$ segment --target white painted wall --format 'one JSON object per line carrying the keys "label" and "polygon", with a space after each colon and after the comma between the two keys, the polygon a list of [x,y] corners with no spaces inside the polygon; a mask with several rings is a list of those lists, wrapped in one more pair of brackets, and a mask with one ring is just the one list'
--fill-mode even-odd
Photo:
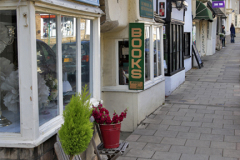
{"label": "white painted wall", "polygon": [[165,96],[164,89],[165,85],[164,81],[161,82],[143,91],[135,92],[137,91],[130,91],[126,92],[122,91],[123,92],[117,91],[106,91],[102,92],[102,97],[104,102],[104,106],[109,110],[111,116],[114,112],[114,110],[119,114],[126,108],[128,108],[127,118],[123,120],[121,128],[121,131],[125,131],[132,132],[137,126],[140,122],[146,118],[146,116],[150,114],[158,108],[165,100]]}
{"label": "white painted wall", "polygon": [[172,3],[172,14],[171,12],[172,19],[174,19],[178,20],[183,21],[183,14],[184,10],[182,8],[179,12],[179,10],[174,7],[176,7],[175,3]]}
{"label": "white painted wall", "polygon": [[184,62],[185,72],[189,71],[192,67],[192,57],[185,59]]}
{"label": "white painted wall", "polygon": [[181,84],[185,81],[185,70],[181,71],[177,73],[172,76],[168,77],[170,76],[165,76],[165,95],[168,96]]}
{"label": "white painted wall", "polygon": [[208,35],[210,35],[208,39],[207,37],[207,50],[206,55],[211,55],[215,54],[216,50],[215,47],[216,49],[216,30],[217,22],[217,18],[214,18],[213,22],[206,22],[209,23],[210,34]]}

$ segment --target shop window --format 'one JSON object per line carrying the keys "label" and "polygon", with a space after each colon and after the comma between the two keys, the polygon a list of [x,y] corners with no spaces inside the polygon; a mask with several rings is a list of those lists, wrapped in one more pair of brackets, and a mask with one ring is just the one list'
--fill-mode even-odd
{"label": "shop window", "polygon": [[166,61],[166,65],[164,67],[164,71],[166,76],[170,76],[183,69],[184,65],[183,64],[183,42],[182,44],[183,36],[183,25],[169,24],[167,25],[166,26],[166,38],[164,41],[164,60]]}
{"label": "shop window", "polygon": [[160,32],[160,28],[154,26],[153,29],[153,44],[154,60],[154,77],[157,77],[161,75],[161,41],[160,36],[161,38]]}
{"label": "shop window", "polygon": [[[56,15],[36,13],[35,15],[36,19],[36,38],[37,38],[36,42],[37,64],[38,91],[38,95],[39,117],[39,127],[53,118],[59,115],[59,100],[58,95],[59,97],[58,88],[59,88],[57,74],[57,58],[56,47],[56,40],[57,36],[56,25]],[[43,36],[42,37],[41,28],[45,28]]]}
{"label": "shop window", "polygon": [[160,65],[162,64],[161,59],[161,39],[160,28],[157,28],[156,39],[156,44],[155,42],[156,46],[156,49],[157,53],[155,53],[156,57],[157,62],[156,60],[157,65],[156,69],[157,68],[156,74],[157,72],[157,76],[160,76],[162,74],[161,71],[162,66]]}
{"label": "shop window", "polygon": [[176,69],[176,54],[177,48],[176,50],[177,45],[176,38],[177,33],[176,30],[176,25],[172,25],[173,27],[173,40],[172,45],[173,43],[172,50],[173,48],[172,59],[172,71],[175,71]]}
{"label": "shop window", "polygon": [[[92,98],[93,96],[93,85],[92,79],[93,81],[92,75],[93,69],[92,71],[93,61],[93,54],[92,50],[93,46],[92,40],[93,41],[92,35],[93,37],[92,30],[92,20],[85,19],[81,19],[81,33],[80,31],[81,37],[81,84],[83,88],[86,84],[88,86],[89,92],[91,95]],[[85,25],[82,25],[83,24]]]}
{"label": "shop window", "polygon": [[[162,68],[161,51],[161,27],[154,26],[153,25],[151,30],[151,26],[145,26],[145,38],[144,36],[145,42],[145,82],[149,81],[162,75]],[[117,78],[118,80],[117,85],[128,85],[129,67],[129,42],[125,40],[119,40],[118,42],[117,40],[118,50],[118,74]],[[153,61],[151,61],[151,57],[153,57]],[[151,70],[151,66],[153,66],[152,69],[154,70]],[[152,43],[151,45],[149,44]]]}
{"label": "shop window", "polygon": [[179,62],[180,64],[180,68],[184,67],[183,66],[183,26],[179,26],[180,30],[180,40],[178,41],[180,41],[179,45],[180,43],[179,47],[180,46],[179,56],[180,56]]}
{"label": "shop window", "polygon": [[64,110],[66,105],[70,102],[71,97],[76,93],[76,87],[77,83],[76,79],[77,59],[77,53],[76,47],[77,49],[76,42],[76,34],[75,30],[76,26],[76,18],[63,16],[61,18],[61,23],[62,43],[62,70],[63,78],[62,76],[63,90],[63,102]]}
{"label": "shop window", "polygon": [[0,75],[1,79],[0,80],[0,132],[5,132],[20,133],[20,116],[19,93],[19,78],[18,67],[19,69],[18,60],[17,35],[17,19],[16,10],[1,10],[0,13],[0,66],[1,64],[0,71]]}
{"label": "shop window", "polygon": [[119,69],[119,85],[128,85],[128,81],[129,73],[128,71],[129,67],[128,68],[129,64],[129,42],[127,41],[118,41],[118,47]]}
{"label": "shop window", "polygon": [[179,56],[180,52],[180,26],[177,25],[176,27],[177,31],[176,29],[177,33],[176,31],[177,35],[176,33],[177,37],[177,46],[176,61],[176,70],[178,70],[180,65],[180,54]]}
{"label": "shop window", "polygon": [[190,32],[185,32],[184,35],[184,56],[185,56],[189,57],[190,55]]}
{"label": "shop window", "polygon": [[150,28],[149,26],[145,26],[145,37],[144,35],[145,43],[145,82],[150,80]]}
{"label": "shop window", "polygon": [[[76,63],[77,65],[77,52],[76,33],[75,29],[69,31],[68,35],[71,35],[71,37],[63,36],[67,33],[65,33],[63,27],[64,29],[65,24],[72,24],[68,27],[72,28],[76,28],[76,18],[62,16],[61,18],[62,34],[62,54],[63,60],[62,58],[63,79],[63,104],[64,110],[66,105],[70,102],[71,97],[77,92],[77,86],[79,82],[77,82],[76,78],[78,69]],[[81,29],[80,33],[81,39],[81,83],[83,88],[86,84],[88,86],[88,90],[92,88],[92,85],[90,85],[90,65],[92,56],[91,55],[90,42],[91,44],[91,27],[90,29],[91,22],[90,20],[82,19],[81,20]],[[91,98],[92,96],[92,91],[90,90]]]}

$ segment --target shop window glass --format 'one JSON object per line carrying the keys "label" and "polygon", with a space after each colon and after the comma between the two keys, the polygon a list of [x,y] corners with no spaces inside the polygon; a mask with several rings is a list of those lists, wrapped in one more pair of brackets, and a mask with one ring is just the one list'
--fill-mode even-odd
{"label": "shop window glass", "polygon": [[145,82],[150,80],[150,28],[149,26],[145,26]]}
{"label": "shop window glass", "polygon": [[158,56],[158,52],[157,39],[157,28],[155,27],[153,27],[153,37],[152,35],[153,41],[153,46],[154,58],[154,62],[153,67],[154,65],[154,77],[157,77],[158,75],[158,63],[157,65],[158,58],[157,60]]}
{"label": "shop window glass", "polygon": [[65,106],[69,103],[71,98],[76,92],[76,84],[77,86],[76,77],[76,60],[77,62],[76,55],[77,55],[76,51],[77,46],[76,45],[76,18],[63,16],[61,18],[61,23],[62,43],[62,72],[63,78],[62,76],[63,86],[63,109],[65,109]]}
{"label": "shop window glass", "polygon": [[0,66],[1,64],[0,71],[0,127],[0,132],[5,132],[20,133],[20,115],[19,92],[18,59],[17,36],[17,16],[15,10],[1,10],[0,13]]}
{"label": "shop window glass", "polygon": [[119,41],[118,44],[118,48],[119,64],[119,85],[127,85],[128,83],[128,79],[129,75],[128,71],[129,61],[129,45],[128,41]]}
{"label": "shop window glass", "polygon": [[89,92],[91,95],[92,98],[93,89],[92,84],[93,84],[92,71],[93,62],[92,61],[93,57],[92,56],[93,53],[92,52],[93,45],[92,41],[93,37],[92,30],[92,20],[85,19],[81,19],[81,33],[80,31],[81,37],[81,80],[82,86],[83,88],[86,84],[88,86]]}
{"label": "shop window glass", "polygon": [[173,25],[173,45],[172,50],[173,48],[173,52],[172,56],[173,54],[172,59],[173,59],[172,64],[172,69],[173,67],[172,71],[175,71],[176,67],[176,27],[177,26]]}
{"label": "shop window glass", "polygon": [[59,110],[58,91],[59,85],[58,87],[57,70],[57,54],[55,49],[54,51],[54,45],[56,48],[56,39],[57,35],[56,28],[56,15],[49,14],[35,13],[36,25],[36,43],[37,63],[37,67],[38,89],[38,95],[39,117],[39,126],[40,126],[55,117],[59,115]]}
{"label": "shop window glass", "polygon": [[190,34],[191,33],[187,32],[185,33],[184,34],[184,48],[185,52],[184,50],[184,56],[190,56]]}
{"label": "shop window glass", "polygon": [[183,62],[183,28],[184,27],[180,26],[180,70],[183,66],[182,64]]}
{"label": "shop window glass", "polygon": [[158,66],[158,70],[157,75],[160,76],[161,74],[161,41],[160,28],[157,28],[157,39],[156,43],[157,49],[156,48],[157,52],[157,57],[158,63],[157,61]]}
{"label": "shop window glass", "polygon": [[177,49],[176,60],[177,58],[176,63],[176,70],[180,69],[179,68],[180,63],[179,65],[180,58],[179,60],[180,54],[179,56],[180,50],[180,43],[179,45],[180,41],[180,38],[179,40],[180,36],[180,34],[179,36],[180,32],[179,30],[180,26],[176,26],[177,32]]}

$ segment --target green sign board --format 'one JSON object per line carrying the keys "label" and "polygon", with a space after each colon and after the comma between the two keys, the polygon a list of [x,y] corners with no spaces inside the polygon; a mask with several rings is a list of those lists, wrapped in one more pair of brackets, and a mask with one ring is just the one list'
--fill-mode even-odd
{"label": "green sign board", "polygon": [[153,0],[139,0],[139,5],[140,17],[153,18]]}
{"label": "green sign board", "polygon": [[129,26],[129,89],[132,90],[144,90],[144,23],[130,23]]}

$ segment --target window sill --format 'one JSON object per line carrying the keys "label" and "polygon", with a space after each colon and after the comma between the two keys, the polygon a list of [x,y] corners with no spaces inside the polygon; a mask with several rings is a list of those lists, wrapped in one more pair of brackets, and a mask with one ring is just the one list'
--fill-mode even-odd
{"label": "window sill", "polygon": [[189,56],[184,56],[184,60],[190,58],[191,58],[190,54]]}
{"label": "window sill", "polygon": [[165,81],[165,77],[164,76],[160,76],[155,78],[154,79],[153,81],[149,80],[148,82],[145,82],[144,86],[144,90],[129,90],[129,89],[128,85],[124,85],[112,86],[106,86],[102,87],[102,92],[124,92],[135,93],[139,93],[144,91],[159,83],[163,81]]}

